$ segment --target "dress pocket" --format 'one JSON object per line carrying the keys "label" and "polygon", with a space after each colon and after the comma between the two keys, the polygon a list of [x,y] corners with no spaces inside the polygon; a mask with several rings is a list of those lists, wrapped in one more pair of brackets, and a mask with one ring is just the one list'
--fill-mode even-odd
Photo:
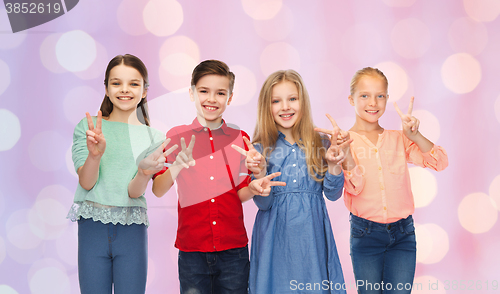
{"label": "dress pocket", "polygon": [[388,150],[384,151],[385,161],[387,164],[388,169],[390,173],[395,174],[400,174],[398,175],[404,174],[407,166],[405,153],[403,152],[391,151],[386,151]]}
{"label": "dress pocket", "polygon": [[359,238],[363,237],[366,233],[367,232],[367,228],[363,228],[358,226],[351,226],[351,237],[354,238]]}

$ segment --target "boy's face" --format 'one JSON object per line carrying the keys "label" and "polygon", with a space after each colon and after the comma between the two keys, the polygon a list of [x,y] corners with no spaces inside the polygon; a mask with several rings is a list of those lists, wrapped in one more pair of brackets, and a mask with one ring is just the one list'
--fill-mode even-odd
{"label": "boy's face", "polygon": [[201,78],[194,87],[191,87],[189,92],[190,94],[191,101],[194,101],[197,111],[197,116],[200,123],[211,128],[217,128],[221,123],[222,119],[222,115],[226,108],[226,105],[230,104],[232,97],[232,93],[229,92],[229,80],[226,76],[212,75],[206,75]]}

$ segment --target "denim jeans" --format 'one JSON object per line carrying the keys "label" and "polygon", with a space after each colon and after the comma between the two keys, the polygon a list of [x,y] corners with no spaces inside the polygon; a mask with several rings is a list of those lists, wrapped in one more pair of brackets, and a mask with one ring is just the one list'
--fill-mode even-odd
{"label": "denim jeans", "polygon": [[217,252],[189,252],[179,251],[178,262],[180,286],[180,294],[239,294],[248,293],[248,281],[250,264],[249,259],[248,246]]}
{"label": "denim jeans", "polygon": [[373,222],[356,216],[351,214],[350,224],[351,222],[350,246],[351,256],[358,293],[363,294],[367,293],[371,294],[378,293],[411,293],[411,289],[415,273],[416,259],[416,246],[415,231],[412,216],[406,218],[393,223],[385,224]]}
{"label": "denim jeans", "polygon": [[145,293],[147,273],[147,229],[145,225],[123,225],[119,224],[115,225],[111,223],[104,224],[101,222],[83,218],[78,221],[78,270],[81,294],[111,294],[113,285],[115,294],[136,294]]}

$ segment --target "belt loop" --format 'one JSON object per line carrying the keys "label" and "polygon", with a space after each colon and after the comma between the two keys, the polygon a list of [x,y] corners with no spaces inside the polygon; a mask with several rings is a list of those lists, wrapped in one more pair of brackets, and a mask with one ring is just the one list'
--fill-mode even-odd
{"label": "belt loop", "polygon": [[402,220],[400,221],[399,222],[399,226],[401,233],[405,233],[404,232],[403,220]]}
{"label": "belt loop", "polygon": [[370,221],[366,221],[367,227],[368,227],[367,232],[367,234],[370,234],[371,230],[372,222]]}

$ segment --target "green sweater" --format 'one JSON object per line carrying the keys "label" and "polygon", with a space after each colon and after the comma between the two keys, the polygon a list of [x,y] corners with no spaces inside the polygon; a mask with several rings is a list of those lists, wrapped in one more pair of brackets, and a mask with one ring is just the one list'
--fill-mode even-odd
{"label": "green sweater", "polygon": [[[125,123],[102,120],[102,130],[106,143],[106,148],[100,162],[99,171],[99,176],[94,187],[90,190],[85,190],[78,184],[74,199],[74,203],[81,203],[85,201],[90,201],[104,205],[118,207],[140,207],[147,208],[146,200],[144,195],[137,198],[130,198],[128,195],[128,186],[130,182],[135,176],[138,170],[138,162],[153,152],[165,140],[165,136],[162,132],[144,125],[133,125]],[[86,132],[88,128],[87,118],[83,118],[75,128],[73,138],[72,155],[75,171],[84,164],[88,156],[88,152],[86,140]],[[93,117],[94,126],[97,118]]]}

